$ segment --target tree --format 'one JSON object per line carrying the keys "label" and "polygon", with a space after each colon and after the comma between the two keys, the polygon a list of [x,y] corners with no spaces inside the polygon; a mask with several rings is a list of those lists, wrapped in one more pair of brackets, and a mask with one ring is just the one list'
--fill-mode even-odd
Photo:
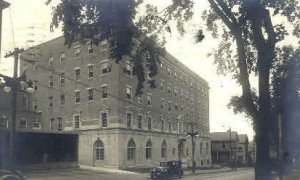
{"label": "tree", "polygon": [[[271,115],[272,105],[272,97],[270,80],[274,69],[281,60],[278,53],[282,47],[279,42],[285,40],[289,31],[284,28],[286,24],[282,23],[273,24],[276,17],[284,17],[286,22],[293,24],[291,34],[300,39],[300,14],[298,1],[294,0],[208,0],[211,9],[204,11],[203,19],[207,25],[207,29],[211,32],[213,37],[222,39],[219,46],[212,54],[220,74],[230,74],[242,88],[242,95],[233,97],[229,105],[234,108],[234,112],[245,112],[253,121],[254,129],[256,133],[257,157],[255,176],[257,180],[271,180],[271,168],[269,152],[270,128],[269,124],[274,123],[274,119]],[[111,56],[117,62],[121,60],[123,55],[130,55],[134,63],[134,69],[138,79],[137,93],[141,93],[144,81],[144,68],[141,62],[145,61],[152,77],[156,75],[156,67],[164,40],[163,36],[158,35],[161,31],[172,32],[168,22],[177,19],[177,30],[183,35],[185,31],[184,22],[193,16],[193,0],[173,0],[170,6],[159,12],[155,6],[146,5],[146,15],[142,18],[136,19],[136,9],[143,1],[125,0],[72,0],[62,0],[54,9],[52,26],[57,28],[61,21],[63,30],[66,40],[66,44],[72,43],[75,38],[83,39],[90,38],[97,44],[104,38],[108,38],[112,47]],[[253,74],[258,77],[258,93],[251,86],[249,76]],[[132,47],[132,37],[138,37],[141,42],[137,47]],[[204,37],[201,28],[195,39],[200,42]],[[136,54],[131,54],[131,50],[136,48]],[[162,43],[157,47],[158,39]],[[150,82],[154,88],[156,82]],[[96,38],[100,33],[100,38]]]}

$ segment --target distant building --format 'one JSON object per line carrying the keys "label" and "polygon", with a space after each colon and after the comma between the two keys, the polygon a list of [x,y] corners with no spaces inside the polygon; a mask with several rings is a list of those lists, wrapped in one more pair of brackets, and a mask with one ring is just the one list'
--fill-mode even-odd
{"label": "distant building", "polygon": [[249,142],[247,134],[239,134],[238,137],[239,140],[237,146],[237,165],[240,166],[248,166],[249,156],[248,145],[249,147]]}
{"label": "distant building", "polygon": [[256,151],[257,153],[256,149],[256,145],[255,141],[251,141],[249,142],[248,151],[250,156],[249,163],[250,166],[254,166],[256,162]]}
{"label": "distant building", "polygon": [[[37,89],[31,96],[31,102],[35,104],[35,111],[42,111],[40,126],[40,131],[72,131],[79,132],[79,138],[78,155],[79,163],[92,166],[102,166],[116,168],[125,168],[141,166],[151,166],[158,165],[160,161],[181,159],[185,165],[192,165],[191,157],[192,153],[191,139],[185,135],[192,128],[186,124],[193,121],[198,124],[196,130],[201,135],[195,138],[195,161],[197,166],[209,167],[211,163],[211,147],[209,135],[209,88],[207,82],[189,69],[176,59],[167,53],[162,57],[157,69],[158,73],[154,78],[157,87],[153,89],[146,84],[142,95],[135,96],[135,89],[137,85],[137,80],[133,73],[133,65],[129,57],[124,56],[122,61],[117,63],[109,58],[109,44],[105,39],[98,47],[88,42],[87,44],[74,43],[69,47],[64,46],[64,37],[59,37],[28,50],[22,52],[21,71],[26,71],[26,76],[34,81]],[[146,83],[152,79],[147,71],[145,78]],[[31,60],[32,64],[23,59]]]}
{"label": "distant building", "polygon": [[212,163],[215,164],[225,164],[227,165],[232,162],[236,162],[237,158],[237,151],[238,143],[239,141],[237,132],[233,131],[229,131],[225,132],[212,132],[211,134],[212,154]]}

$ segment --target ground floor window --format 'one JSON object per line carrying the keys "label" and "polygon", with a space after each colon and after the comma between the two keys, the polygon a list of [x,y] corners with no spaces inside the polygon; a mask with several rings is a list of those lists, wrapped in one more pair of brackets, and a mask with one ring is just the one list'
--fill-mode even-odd
{"label": "ground floor window", "polygon": [[166,158],[167,148],[166,142],[164,140],[161,146],[161,156],[162,158]]}
{"label": "ground floor window", "polygon": [[102,141],[98,140],[97,140],[94,145],[95,155],[95,160],[104,160],[104,145]]}
{"label": "ground floor window", "polygon": [[146,159],[151,159],[152,154],[151,156],[152,147],[152,144],[150,140],[146,143]]}
{"label": "ground floor window", "polygon": [[127,159],[130,160],[134,160],[135,158],[135,152],[136,148],[135,143],[132,138],[128,143],[127,148]]}

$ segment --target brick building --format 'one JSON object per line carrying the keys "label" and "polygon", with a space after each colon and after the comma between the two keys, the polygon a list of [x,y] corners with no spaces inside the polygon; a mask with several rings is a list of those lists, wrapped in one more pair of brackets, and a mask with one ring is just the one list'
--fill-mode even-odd
{"label": "brick building", "polygon": [[[152,89],[146,85],[142,95],[134,96],[137,83],[136,77],[132,75],[133,66],[129,57],[123,57],[123,61],[116,63],[109,59],[109,47],[106,41],[102,41],[98,47],[88,43],[84,44],[75,43],[70,47],[64,46],[64,37],[59,37],[23,52],[21,56],[21,71],[26,71],[27,77],[33,80],[37,89],[31,96],[32,109],[42,112],[40,131],[74,131],[79,132],[79,140],[78,155],[79,163],[92,166],[102,166],[114,168],[140,167],[157,165],[160,161],[181,159],[187,165],[192,165],[191,156],[192,152],[191,141],[186,135],[189,129],[188,122],[196,122],[200,136],[195,138],[195,160],[197,166],[210,166],[211,162],[209,131],[209,90],[208,83],[190,70],[168,53],[161,57],[161,62],[158,66],[158,74],[155,78],[157,88]],[[146,81],[150,79],[148,75]]]}

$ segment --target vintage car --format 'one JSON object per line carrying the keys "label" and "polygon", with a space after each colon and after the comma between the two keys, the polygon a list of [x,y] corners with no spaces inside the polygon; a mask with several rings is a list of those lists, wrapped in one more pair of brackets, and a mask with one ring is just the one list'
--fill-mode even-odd
{"label": "vintage car", "polygon": [[160,162],[160,167],[154,169],[150,171],[150,175],[151,179],[170,179],[175,176],[179,178],[181,178],[183,174],[182,166],[182,162],[180,161],[168,161],[166,162]]}
{"label": "vintage car", "polygon": [[20,171],[16,170],[12,170],[0,169],[0,180],[26,180],[26,178]]}

